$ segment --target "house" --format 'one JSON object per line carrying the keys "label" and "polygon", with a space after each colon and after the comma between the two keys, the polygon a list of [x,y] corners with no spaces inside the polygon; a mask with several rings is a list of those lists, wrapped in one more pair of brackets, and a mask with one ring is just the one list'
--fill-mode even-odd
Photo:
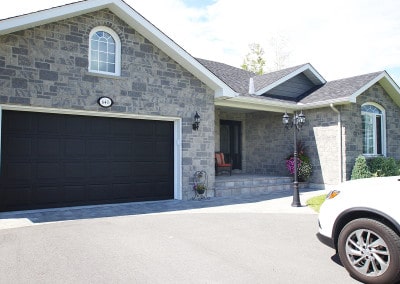
{"label": "house", "polygon": [[[306,117],[306,124],[298,134],[301,141],[306,147],[313,165],[313,173],[309,183],[319,187],[347,180],[355,159],[359,154],[390,156],[400,160],[400,127],[400,89],[385,71],[329,82],[320,75],[310,63],[259,76],[225,64],[194,58],[122,0],[88,0],[2,20],[0,27],[0,87],[1,140],[0,211],[166,199],[190,199],[193,195],[193,173],[204,169],[208,174],[210,193],[218,195],[215,190],[214,153],[223,150],[233,162],[234,171],[269,176],[288,176],[284,160],[293,151],[292,134],[282,126],[282,113],[293,114],[302,110]],[[198,131],[193,126],[195,113],[201,115]]]}

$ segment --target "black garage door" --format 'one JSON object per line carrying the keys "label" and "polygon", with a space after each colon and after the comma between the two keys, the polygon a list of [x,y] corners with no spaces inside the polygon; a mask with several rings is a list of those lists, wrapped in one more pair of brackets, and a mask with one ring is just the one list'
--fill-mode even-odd
{"label": "black garage door", "polygon": [[173,122],[124,119],[11,111],[2,111],[2,134],[0,192],[0,211],[4,211],[108,203],[169,199],[174,198],[173,127]]}

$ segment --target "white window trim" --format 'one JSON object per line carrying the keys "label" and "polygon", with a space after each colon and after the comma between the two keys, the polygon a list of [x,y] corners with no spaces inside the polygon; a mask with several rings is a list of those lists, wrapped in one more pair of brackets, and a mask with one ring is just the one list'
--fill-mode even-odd
{"label": "white window trim", "polygon": [[[89,57],[88,71],[94,73],[109,75],[116,76],[120,76],[121,72],[121,42],[119,37],[117,33],[110,28],[109,28],[105,26],[99,26],[92,29],[89,35],[89,44],[88,59]],[[113,38],[115,42],[116,51],[115,52],[115,72],[106,72],[102,71],[92,70],[91,65],[91,51],[92,47],[91,40],[94,33],[98,32],[99,31],[103,31],[109,33]]]}
{"label": "white window trim", "polygon": [[[380,105],[376,103],[372,102],[368,102],[361,105],[363,106],[367,105],[371,105],[377,108],[381,111],[381,123],[382,123],[381,127],[381,131],[382,141],[381,140],[382,146],[382,154],[377,154],[377,146],[376,131],[376,127],[375,122],[376,124],[376,119],[373,120],[374,126],[373,131],[374,131],[373,135],[374,135],[374,154],[364,153],[362,154],[367,157],[386,156],[386,116],[385,109]],[[371,113],[362,111],[360,115],[372,115]],[[365,137],[363,135],[363,144],[364,142]],[[376,115],[374,115],[374,118],[376,118]]]}

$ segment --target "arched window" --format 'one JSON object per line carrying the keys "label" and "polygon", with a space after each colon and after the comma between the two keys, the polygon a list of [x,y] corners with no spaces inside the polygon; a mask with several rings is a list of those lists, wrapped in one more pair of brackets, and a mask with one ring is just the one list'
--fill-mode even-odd
{"label": "arched window", "polygon": [[363,132],[363,154],[368,155],[386,155],[386,145],[385,136],[386,131],[385,126],[385,112],[383,108],[377,104],[373,103],[367,103],[362,105],[361,109]]}
{"label": "arched window", "polygon": [[90,40],[89,45],[89,71],[99,73],[120,76],[121,48],[121,44],[118,35],[114,31],[107,27],[100,26],[95,28],[91,31],[89,36]]}

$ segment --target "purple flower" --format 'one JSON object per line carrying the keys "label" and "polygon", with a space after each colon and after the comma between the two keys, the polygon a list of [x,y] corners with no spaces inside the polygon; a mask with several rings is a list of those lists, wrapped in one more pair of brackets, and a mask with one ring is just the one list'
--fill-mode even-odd
{"label": "purple flower", "polygon": [[[290,159],[286,160],[286,166],[290,173],[290,174],[294,174],[295,166],[295,162],[294,157],[290,157]],[[300,167],[302,162],[299,157],[298,159],[297,157],[297,169],[298,171]]]}

